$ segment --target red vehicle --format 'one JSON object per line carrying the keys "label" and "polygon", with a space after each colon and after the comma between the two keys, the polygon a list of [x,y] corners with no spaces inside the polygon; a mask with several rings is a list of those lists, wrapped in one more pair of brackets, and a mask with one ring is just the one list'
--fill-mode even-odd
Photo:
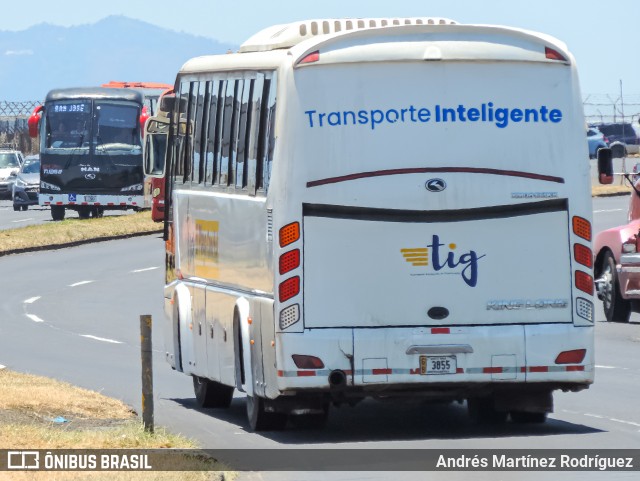
{"label": "red vehicle", "polygon": [[159,99],[165,91],[173,88],[173,86],[165,83],[149,82],[135,82],[115,81],[111,81],[101,85],[102,87],[115,88],[131,88],[141,91],[144,95],[144,104],[150,115],[155,115],[157,108]]}
{"label": "red vehicle", "polygon": [[[144,95],[144,107],[143,111],[149,115],[156,115],[160,99],[163,94],[168,91],[172,91],[173,86],[169,84],[154,82],[139,82],[112,81],[102,85],[103,87],[118,88],[129,88],[141,91]],[[152,219],[156,222],[162,222],[164,219],[164,178],[157,178],[145,177],[144,186],[144,204],[145,208],[151,208]]]}
{"label": "red vehicle", "polygon": [[[628,213],[628,223],[600,232],[596,237],[594,243],[594,264],[595,282],[598,296],[603,302],[604,312],[608,322],[628,322],[631,312],[640,312],[640,264],[640,178],[636,173],[630,174],[622,173],[632,186],[634,191],[631,195]],[[611,154],[609,149],[600,149],[605,152],[603,156],[598,155],[600,178],[600,184],[610,184],[613,180],[613,173],[611,163]],[[638,171],[639,163],[633,171]]]}
{"label": "red vehicle", "polygon": [[[145,135],[145,141],[144,145],[145,153],[145,163],[150,165],[145,168],[146,172],[153,172],[153,175],[147,175],[145,181],[145,205],[151,207],[151,214],[153,222],[163,222],[165,217],[165,176],[163,167],[160,172],[156,166],[164,163],[164,154],[166,150],[167,138],[169,123],[169,107],[164,105],[165,103],[164,99],[171,103],[175,98],[174,89],[169,89],[164,92],[159,99],[157,113],[149,119],[152,125],[150,125],[151,129],[156,135]],[[149,159],[150,151],[160,158],[155,159]],[[149,143],[153,143],[153,149],[149,148]]]}

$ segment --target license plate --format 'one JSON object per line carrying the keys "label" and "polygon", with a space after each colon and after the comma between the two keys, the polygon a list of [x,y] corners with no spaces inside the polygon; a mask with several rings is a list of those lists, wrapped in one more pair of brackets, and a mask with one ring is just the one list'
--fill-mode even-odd
{"label": "license plate", "polygon": [[457,369],[456,356],[420,356],[420,373],[423,375],[453,374],[455,374]]}
{"label": "license plate", "polygon": [[97,196],[93,195],[86,195],[84,196],[85,202],[96,202],[97,198]]}

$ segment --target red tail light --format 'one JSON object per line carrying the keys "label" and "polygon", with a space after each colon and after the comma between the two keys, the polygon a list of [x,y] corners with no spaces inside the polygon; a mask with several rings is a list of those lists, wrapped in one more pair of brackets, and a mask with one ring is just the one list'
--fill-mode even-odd
{"label": "red tail light", "polygon": [[305,57],[297,63],[301,64],[305,64],[312,63],[319,61],[319,51],[314,51],[305,56]]}
{"label": "red tail light", "polygon": [[594,287],[593,280],[592,276],[584,272],[580,271],[575,271],[575,286],[580,290],[592,296],[594,292]]}
{"label": "red tail light", "polygon": [[549,47],[545,47],[545,58],[553,60],[564,61],[564,62],[568,61],[561,53],[556,50]]}
{"label": "red tail light", "polygon": [[592,268],[593,266],[593,255],[591,249],[581,244],[574,244],[574,259],[579,263],[587,267]]}
{"label": "red tail light", "polygon": [[299,294],[300,290],[300,277],[296,276],[280,283],[279,288],[279,301],[284,302],[294,297]]}
{"label": "red tail light", "polygon": [[279,272],[281,275],[291,271],[299,267],[300,263],[300,249],[295,249],[284,254],[280,256],[279,263]]}
{"label": "red tail light", "polygon": [[576,349],[578,350],[565,351],[561,352],[557,357],[555,361],[556,364],[577,364],[582,363],[585,357],[586,353],[586,349]]}
{"label": "red tail light", "polygon": [[324,368],[324,364],[322,360],[314,356],[293,354],[292,358],[296,366],[300,369],[320,369]]}

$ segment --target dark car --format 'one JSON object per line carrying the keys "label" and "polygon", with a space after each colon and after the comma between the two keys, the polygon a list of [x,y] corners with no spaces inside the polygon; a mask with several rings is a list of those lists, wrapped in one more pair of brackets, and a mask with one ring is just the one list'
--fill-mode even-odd
{"label": "dark car", "polygon": [[27,210],[29,205],[38,205],[38,197],[40,181],[40,162],[38,154],[33,156],[27,156],[14,181],[12,194],[14,211],[23,210]]}
{"label": "dark car", "polygon": [[619,122],[617,123],[602,123],[593,125],[608,138],[612,151],[613,157],[622,157],[628,154],[637,153],[640,151],[640,138],[633,125],[628,122]]}

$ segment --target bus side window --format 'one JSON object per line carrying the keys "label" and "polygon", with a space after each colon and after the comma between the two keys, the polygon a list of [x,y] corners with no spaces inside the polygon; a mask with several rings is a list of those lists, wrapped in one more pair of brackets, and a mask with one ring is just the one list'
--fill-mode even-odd
{"label": "bus side window", "polygon": [[243,189],[247,187],[247,156],[248,136],[250,131],[251,115],[250,106],[253,89],[254,80],[246,78],[243,82],[244,86],[241,99],[237,149],[236,160],[236,189]]}
{"label": "bus side window", "polygon": [[194,153],[195,122],[197,111],[197,101],[199,85],[199,82],[193,81],[190,86],[188,107],[187,114],[187,129],[185,137],[184,154],[184,162],[185,170],[184,183],[190,183],[193,179]]}
{"label": "bus side window", "polygon": [[232,140],[233,112],[235,94],[237,87],[237,81],[229,79],[227,83],[224,102],[224,112],[222,138],[221,160],[219,184],[222,186],[228,186],[230,182],[230,175],[231,167],[230,163],[231,159]]}
{"label": "bus side window", "polygon": [[256,180],[256,189],[267,191],[268,187],[271,170],[271,162],[273,158],[273,152],[275,141],[273,127],[275,120],[275,113],[276,95],[275,88],[271,88],[272,84],[276,85],[274,79],[265,79],[264,84],[260,117],[260,129],[258,141],[257,169]]}
{"label": "bus side window", "polygon": [[208,138],[207,135],[209,122],[211,98],[211,81],[201,83],[201,91],[204,90],[202,113],[198,129],[200,137],[199,143],[201,152],[199,165],[198,178],[198,183],[203,185],[206,181],[207,157]]}
{"label": "bus side window", "polygon": [[195,106],[195,111],[193,117],[193,129],[194,131],[192,135],[193,141],[191,172],[191,181],[199,184],[203,182],[202,170],[201,166],[202,162],[202,149],[201,145],[202,139],[203,120],[206,116],[206,112],[204,112],[205,103],[204,99],[206,86],[205,82],[194,82],[193,99]]}
{"label": "bus side window", "polygon": [[261,121],[261,114],[264,85],[264,75],[260,74],[255,80],[252,80],[252,89],[253,91],[250,103],[250,112],[251,122],[248,129],[248,144],[246,149],[247,167],[247,183],[250,195],[254,195],[258,186],[258,165],[259,137]]}
{"label": "bus side window", "polygon": [[218,148],[216,142],[216,134],[218,127],[220,115],[220,104],[221,90],[223,82],[214,79],[211,83],[211,90],[209,110],[209,115],[206,138],[206,157],[205,180],[205,185],[214,185],[216,181],[219,160],[218,153]]}

